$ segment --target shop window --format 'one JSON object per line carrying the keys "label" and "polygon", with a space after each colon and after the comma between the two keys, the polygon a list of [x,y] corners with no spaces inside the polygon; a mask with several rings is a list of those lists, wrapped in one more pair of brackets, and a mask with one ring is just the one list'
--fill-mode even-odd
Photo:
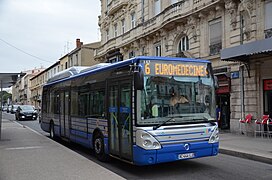
{"label": "shop window", "polygon": [[263,81],[264,99],[264,114],[272,116],[272,79],[268,79]]}

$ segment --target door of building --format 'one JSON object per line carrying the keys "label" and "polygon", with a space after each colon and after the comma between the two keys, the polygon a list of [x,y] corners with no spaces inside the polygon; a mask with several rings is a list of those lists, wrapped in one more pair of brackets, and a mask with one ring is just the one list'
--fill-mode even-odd
{"label": "door of building", "polygon": [[218,94],[217,97],[217,104],[219,107],[221,111],[221,115],[219,123],[219,127],[222,129],[230,129],[230,95],[228,94]]}

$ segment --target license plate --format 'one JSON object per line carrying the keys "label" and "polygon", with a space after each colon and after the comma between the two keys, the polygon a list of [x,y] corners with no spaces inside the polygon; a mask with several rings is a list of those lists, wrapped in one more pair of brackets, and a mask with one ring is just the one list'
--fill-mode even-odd
{"label": "license plate", "polygon": [[185,154],[180,154],[178,155],[178,159],[183,159],[194,158],[195,156],[195,154],[193,153],[187,153]]}

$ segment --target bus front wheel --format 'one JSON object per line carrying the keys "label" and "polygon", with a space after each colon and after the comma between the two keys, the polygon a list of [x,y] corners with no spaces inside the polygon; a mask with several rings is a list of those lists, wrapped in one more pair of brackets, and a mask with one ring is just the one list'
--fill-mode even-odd
{"label": "bus front wheel", "polygon": [[106,161],[108,160],[108,156],[105,152],[104,147],[104,143],[103,134],[102,136],[99,132],[99,134],[95,135],[93,144],[95,155],[96,156],[98,160],[102,161]]}

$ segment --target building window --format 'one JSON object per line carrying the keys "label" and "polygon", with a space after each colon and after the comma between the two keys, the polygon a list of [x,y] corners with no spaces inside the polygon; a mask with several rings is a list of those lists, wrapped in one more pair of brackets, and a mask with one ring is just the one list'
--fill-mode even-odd
{"label": "building window", "polygon": [[76,54],[76,61],[75,65],[78,66],[79,65],[78,58],[78,54]]}
{"label": "building window", "polygon": [[154,13],[155,16],[159,14],[161,11],[161,1],[159,0],[155,0],[154,3],[154,9],[155,7],[154,11],[155,15]]}
{"label": "building window", "polygon": [[109,39],[109,30],[107,28],[106,33],[106,41],[110,40]]}
{"label": "building window", "polygon": [[72,67],[73,65],[73,60],[71,56],[69,63],[69,67]]}
{"label": "building window", "polygon": [[136,20],[135,13],[132,13],[131,16],[131,29],[135,28],[136,24]]}
{"label": "building window", "polygon": [[121,31],[123,35],[125,32],[125,19],[122,19],[121,22]]}
{"label": "building window", "polygon": [[183,36],[180,40],[178,46],[178,53],[180,53],[180,52],[189,50],[189,40],[188,36]]}
{"label": "building window", "polygon": [[171,0],[171,4],[174,4],[178,2],[178,0]]}
{"label": "building window", "polygon": [[210,21],[209,24],[209,39],[210,55],[214,55],[219,53],[222,48],[222,26],[221,19],[215,19],[217,20]]}
{"label": "building window", "polygon": [[265,3],[265,38],[269,38],[272,37],[272,19],[271,21],[272,13],[272,1],[268,1],[266,2]]}
{"label": "building window", "polygon": [[161,56],[161,45],[155,45],[155,56]]}
{"label": "building window", "polygon": [[114,37],[117,37],[118,35],[118,28],[117,24],[118,23],[114,24]]}
{"label": "building window", "polygon": [[135,57],[135,52],[133,51],[132,50],[129,54],[129,58],[131,58]]}

